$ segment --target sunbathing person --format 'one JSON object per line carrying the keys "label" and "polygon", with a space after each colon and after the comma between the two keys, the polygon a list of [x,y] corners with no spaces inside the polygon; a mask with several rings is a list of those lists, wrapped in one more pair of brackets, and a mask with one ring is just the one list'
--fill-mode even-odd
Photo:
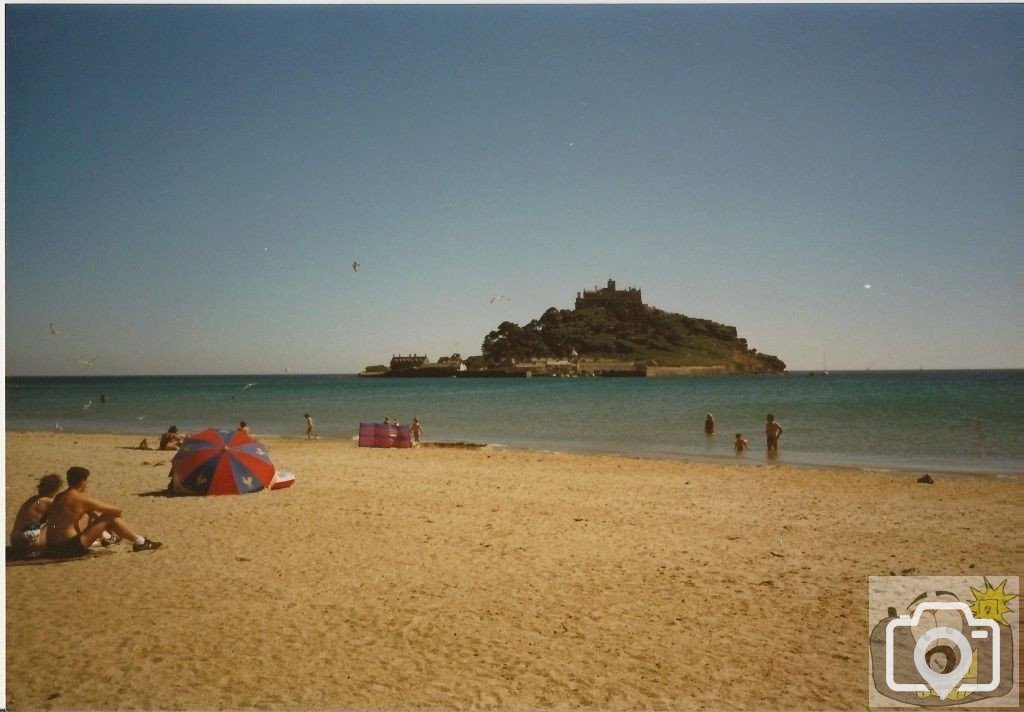
{"label": "sunbathing person", "polygon": [[47,474],[40,478],[38,485],[38,493],[30,497],[23,503],[16,516],[10,538],[12,548],[21,553],[34,552],[40,550],[45,546],[46,538],[44,525],[54,497],[61,490],[62,480],[58,474]]}
{"label": "sunbathing person", "polygon": [[165,434],[162,435],[160,441],[158,449],[161,450],[177,450],[183,441],[182,437],[178,435],[178,426],[172,425]]}
{"label": "sunbathing person", "polygon": [[155,550],[162,544],[136,535],[121,517],[121,508],[85,496],[90,471],[82,467],[71,467],[66,473],[68,488],[55,497],[48,513],[46,529],[46,549],[57,556],[80,556],[86,554],[93,543],[108,531],[133,542],[133,551]]}

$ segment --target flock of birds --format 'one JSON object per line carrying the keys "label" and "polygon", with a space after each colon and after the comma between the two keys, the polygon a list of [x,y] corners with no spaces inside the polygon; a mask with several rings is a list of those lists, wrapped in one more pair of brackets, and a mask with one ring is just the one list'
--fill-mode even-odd
{"label": "flock of birds", "polygon": [[[93,363],[97,360],[98,356],[94,356],[88,359],[81,358],[77,359],[77,362],[88,368],[88,367],[92,367]],[[52,336],[58,336],[61,332],[57,328],[54,322],[50,321],[49,324],[49,329]]]}

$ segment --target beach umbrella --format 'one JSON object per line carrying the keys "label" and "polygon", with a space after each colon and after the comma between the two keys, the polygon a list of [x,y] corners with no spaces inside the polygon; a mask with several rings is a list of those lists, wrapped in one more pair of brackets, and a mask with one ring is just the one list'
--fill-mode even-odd
{"label": "beach umbrella", "polygon": [[275,467],[270,461],[266,447],[240,430],[216,430],[211,428],[185,438],[172,461],[174,476],[184,488],[197,494],[243,494],[259,491],[269,486],[275,473]]}

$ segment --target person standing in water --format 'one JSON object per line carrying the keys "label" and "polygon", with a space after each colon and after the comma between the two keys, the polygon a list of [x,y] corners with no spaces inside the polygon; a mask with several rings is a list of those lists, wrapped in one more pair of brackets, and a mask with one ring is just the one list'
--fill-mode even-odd
{"label": "person standing in water", "polygon": [[704,423],[704,430],[705,434],[710,436],[715,434],[715,421],[714,417],[711,413],[707,413]]}
{"label": "person standing in water", "polygon": [[765,431],[768,456],[773,457],[778,454],[778,441],[783,431],[782,426],[777,422],[772,414],[766,415],[766,424]]}
{"label": "person standing in water", "polygon": [[740,454],[747,449],[748,445],[747,439],[743,438],[741,433],[736,433],[736,437],[734,441],[734,448],[736,453]]}

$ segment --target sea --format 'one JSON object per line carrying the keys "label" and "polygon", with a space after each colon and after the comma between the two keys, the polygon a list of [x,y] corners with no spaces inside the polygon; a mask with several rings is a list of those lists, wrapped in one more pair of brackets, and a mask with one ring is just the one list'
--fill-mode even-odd
{"label": "sea", "polygon": [[[209,427],[234,428],[244,419],[255,436],[305,438],[305,412],[311,414],[323,439],[352,440],[361,422],[381,422],[386,417],[408,424],[416,416],[423,424],[424,440],[489,444],[498,447],[724,462],[767,463],[763,425],[770,412],[784,429],[775,463],[915,472],[937,472],[1019,477],[1024,467],[1024,426],[1020,408],[1024,370],[945,371],[842,372],[683,378],[585,378],[475,379],[441,378],[403,379],[362,378],[352,375],[294,375],[75,377],[8,377],[6,393],[6,431],[60,431],[72,433],[124,433],[129,446],[145,437],[154,443],[170,424],[187,434]],[[737,432],[750,441],[749,451],[737,456],[732,446]],[[717,420],[717,434],[709,438],[702,429],[708,412]]]}

